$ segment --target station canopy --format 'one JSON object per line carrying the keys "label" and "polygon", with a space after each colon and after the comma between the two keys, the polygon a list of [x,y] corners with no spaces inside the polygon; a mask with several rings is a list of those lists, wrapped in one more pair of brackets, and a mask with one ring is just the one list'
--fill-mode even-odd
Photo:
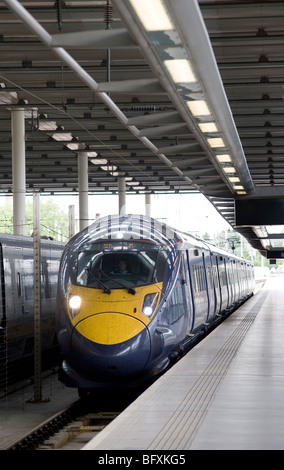
{"label": "station canopy", "polygon": [[282,258],[284,254],[284,139],[283,131],[284,119],[284,35],[284,1],[180,0],[112,0],[28,1],[0,0],[0,149],[1,193],[12,193],[11,110],[18,107],[25,109],[26,125],[26,193],[37,191],[48,194],[64,193],[70,194],[78,191],[78,161],[82,151],[88,154],[88,191],[93,194],[114,194],[118,192],[118,178],[125,177],[127,193],[178,193],[201,192],[233,228],[240,233],[268,259]]}

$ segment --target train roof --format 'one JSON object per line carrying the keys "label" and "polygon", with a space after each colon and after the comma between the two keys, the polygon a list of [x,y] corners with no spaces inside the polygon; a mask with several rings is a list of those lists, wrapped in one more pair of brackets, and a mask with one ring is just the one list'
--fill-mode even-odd
{"label": "train roof", "polygon": [[80,245],[90,243],[101,240],[114,239],[120,239],[151,240],[155,243],[166,245],[177,245],[181,247],[188,244],[195,247],[204,249],[220,255],[227,256],[234,259],[243,259],[232,253],[229,253],[221,248],[215,246],[209,243],[199,239],[188,233],[180,231],[158,220],[145,215],[135,214],[129,214],[125,215],[111,215],[100,218],[73,238],[69,243],[75,242]]}
{"label": "train roof", "polygon": [[[195,237],[188,233],[177,230],[166,224],[158,220],[145,215],[135,214],[129,214],[127,215],[110,215],[99,219],[85,229],[74,236],[67,245],[69,245],[75,242],[80,245],[86,243],[90,243],[97,240],[116,239],[120,239],[151,240],[155,243],[165,245],[178,245],[180,248],[188,244],[195,247],[209,250],[213,253],[222,256],[228,256],[232,259],[237,259],[251,265],[250,261],[244,259],[238,256],[233,253],[229,253],[225,250]],[[29,237],[9,234],[0,234],[0,244],[4,246],[31,247],[33,244],[33,237]],[[51,245],[55,245],[64,248],[65,243],[56,241],[42,236],[41,240],[42,246]]]}
{"label": "train roof", "polygon": [[[29,247],[33,245],[34,241],[33,237],[29,237],[25,236],[9,234],[0,233],[0,244],[4,246]],[[47,237],[41,237],[41,244],[44,245],[54,245],[59,246],[63,248],[65,245],[65,243],[57,241]]]}
{"label": "train roof", "polygon": [[110,215],[99,219],[74,237],[72,240],[76,240],[76,242],[89,243],[97,240],[120,239],[151,240],[155,243],[171,245],[183,241],[183,238],[180,232],[158,220],[144,215],[136,214],[130,214],[126,215]]}

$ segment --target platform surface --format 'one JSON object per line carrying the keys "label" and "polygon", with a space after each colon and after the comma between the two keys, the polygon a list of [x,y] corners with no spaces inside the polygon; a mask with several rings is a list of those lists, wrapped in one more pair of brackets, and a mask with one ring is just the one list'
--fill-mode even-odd
{"label": "platform surface", "polygon": [[4,450],[15,443],[17,440],[22,438],[36,428],[43,422],[47,420],[78,399],[78,394],[76,389],[68,388],[58,381],[57,374],[54,374],[42,379],[42,401],[38,402],[34,401],[35,394],[34,385],[30,385],[18,390],[17,392],[0,399],[0,450]]}
{"label": "platform surface", "polygon": [[269,450],[284,449],[284,277],[279,275],[269,279],[263,288],[209,335],[170,370],[156,382],[86,446],[83,450],[211,450]]}

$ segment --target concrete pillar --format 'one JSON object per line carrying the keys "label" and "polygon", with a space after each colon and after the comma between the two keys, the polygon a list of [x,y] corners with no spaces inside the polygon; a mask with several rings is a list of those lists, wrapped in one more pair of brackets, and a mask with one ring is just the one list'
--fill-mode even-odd
{"label": "concrete pillar", "polygon": [[11,123],[12,145],[12,169],[13,191],[13,229],[15,235],[26,235],[26,206],[25,202],[26,188],[26,179],[25,156],[25,115],[24,108],[16,108],[11,110]]}
{"label": "concrete pillar", "polygon": [[119,177],[118,180],[118,186],[119,204],[119,215],[127,214],[126,213],[126,188],[125,177]]}
{"label": "concrete pillar", "polygon": [[79,200],[79,215],[80,231],[87,227],[89,225],[88,200],[88,152],[79,152],[78,157],[78,166]]}
{"label": "concrete pillar", "polygon": [[146,216],[152,217],[151,216],[151,194],[149,193],[145,193],[145,212]]}
{"label": "concrete pillar", "polygon": [[75,234],[75,206],[73,205],[69,205],[69,239],[71,239]]}

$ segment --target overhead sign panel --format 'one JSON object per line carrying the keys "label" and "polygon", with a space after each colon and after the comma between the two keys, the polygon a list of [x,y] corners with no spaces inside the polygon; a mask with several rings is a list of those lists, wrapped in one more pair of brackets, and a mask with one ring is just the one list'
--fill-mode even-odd
{"label": "overhead sign panel", "polygon": [[236,200],[235,202],[236,226],[250,226],[273,225],[284,225],[284,198],[280,198],[274,199],[256,199]]}

